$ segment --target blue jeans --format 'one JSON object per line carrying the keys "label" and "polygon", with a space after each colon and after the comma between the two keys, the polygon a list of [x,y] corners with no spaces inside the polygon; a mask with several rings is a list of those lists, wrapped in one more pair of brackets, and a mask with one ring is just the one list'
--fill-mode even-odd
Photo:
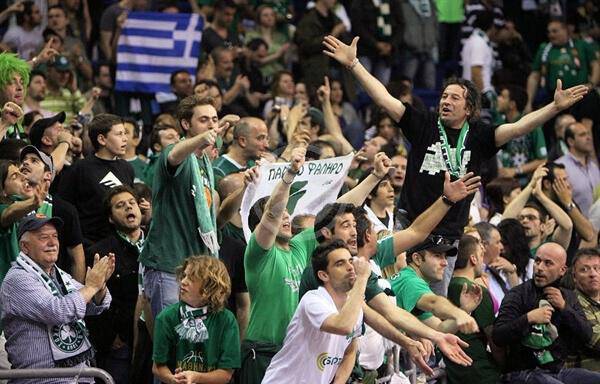
{"label": "blue jeans", "polygon": [[179,301],[179,284],[177,281],[175,274],[165,272],[152,269],[146,269],[143,278],[144,291],[146,295],[150,300],[151,308],[154,318],[165,308],[170,305]]}
{"label": "blue jeans", "polygon": [[520,371],[507,373],[502,376],[502,383],[519,384],[595,384],[600,383],[600,373],[580,368],[563,368],[555,374],[547,370],[537,368],[532,370]]}

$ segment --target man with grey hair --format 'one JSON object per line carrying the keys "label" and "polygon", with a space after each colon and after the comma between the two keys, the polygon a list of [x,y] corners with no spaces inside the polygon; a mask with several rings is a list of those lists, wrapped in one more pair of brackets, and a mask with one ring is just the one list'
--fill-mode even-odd
{"label": "man with grey hair", "polygon": [[513,287],[520,283],[519,277],[517,273],[517,267],[502,256],[504,248],[501,240],[501,236],[496,226],[486,222],[479,222],[475,226],[481,238],[484,251],[483,258],[483,271],[486,275],[485,277],[489,291],[495,302],[499,305],[502,301],[506,293]]}
{"label": "man with grey hair", "polygon": [[234,128],[233,135],[233,141],[227,153],[220,156],[213,162],[213,171],[217,181],[230,174],[242,171],[253,166],[255,161],[261,158],[262,154],[268,151],[268,128],[263,120],[255,117],[244,117],[237,122]]}
{"label": "man with grey hair", "polygon": [[[105,286],[115,267],[115,259],[113,253],[101,258],[95,254],[93,268],[88,269],[84,286],[56,266],[59,246],[57,230],[63,225],[63,221],[56,217],[48,218],[41,214],[34,214],[26,217],[20,223],[17,236],[19,241],[20,252],[15,263],[8,272],[0,289],[0,301],[2,308],[2,321],[6,338],[6,349],[13,369],[69,367],[78,368],[89,367],[94,355],[94,350],[87,336],[87,331],[83,318],[87,315],[97,315],[109,307],[112,298]],[[70,383],[73,379],[39,379],[35,383]],[[79,382],[94,382],[92,378],[81,378]],[[13,380],[12,383],[24,383],[30,380]]]}

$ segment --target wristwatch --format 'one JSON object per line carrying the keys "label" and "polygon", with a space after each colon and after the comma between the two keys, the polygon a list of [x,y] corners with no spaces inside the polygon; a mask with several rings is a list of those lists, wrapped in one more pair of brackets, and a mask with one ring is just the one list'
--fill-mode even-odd
{"label": "wristwatch", "polygon": [[568,212],[572,211],[575,206],[574,202],[572,200],[572,202],[568,204],[565,208],[566,212]]}
{"label": "wristwatch", "polygon": [[447,197],[448,196],[442,195],[441,197],[443,202],[447,205],[451,207],[455,205],[455,202],[454,202]]}

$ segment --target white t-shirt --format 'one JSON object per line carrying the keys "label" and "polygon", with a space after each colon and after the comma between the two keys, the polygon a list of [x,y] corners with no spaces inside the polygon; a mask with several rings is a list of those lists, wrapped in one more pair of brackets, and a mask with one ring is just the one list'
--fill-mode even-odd
{"label": "white t-shirt", "polygon": [[38,53],[38,51],[44,43],[41,27],[38,26],[30,31],[26,31],[21,27],[17,25],[9,28],[5,34],[2,41],[17,51],[18,55],[25,60],[29,60]]}
{"label": "white t-shirt", "polygon": [[354,338],[361,335],[363,315],[361,311],[353,331],[350,335],[344,336],[324,332],[320,330],[322,323],[330,316],[339,312],[332,298],[324,287],[319,287],[318,289],[309,291],[303,296],[289,325],[282,349],[274,356],[263,378],[262,384],[279,384],[284,383],[307,384],[329,384],[335,376],[337,369],[343,358],[344,352]]}
{"label": "white t-shirt", "polygon": [[463,71],[463,78],[472,81],[471,72],[471,67],[476,66],[482,66],[483,93],[494,89],[493,88],[491,83],[493,60],[493,50],[489,44],[489,40],[486,34],[479,29],[475,29],[468,39],[465,42],[462,49],[461,56]]}

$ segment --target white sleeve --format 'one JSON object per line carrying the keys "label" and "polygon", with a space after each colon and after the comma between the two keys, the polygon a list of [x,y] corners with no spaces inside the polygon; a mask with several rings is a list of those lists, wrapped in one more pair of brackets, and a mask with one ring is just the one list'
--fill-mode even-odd
{"label": "white sleeve", "polygon": [[305,323],[317,329],[320,329],[325,320],[330,316],[338,313],[337,308],[326,299],[320,295],[317,290],[306,292],[301,300],[300,305],[301,306],[305,316]]}
{"label": "white sleeve", "polygon": [[471,44],[470,57],[467,61],[470,63],[471,67],[476,66],[481,66],[485,65],[486,59],[487,45],[483,39],[474,39],[470,42]]}

